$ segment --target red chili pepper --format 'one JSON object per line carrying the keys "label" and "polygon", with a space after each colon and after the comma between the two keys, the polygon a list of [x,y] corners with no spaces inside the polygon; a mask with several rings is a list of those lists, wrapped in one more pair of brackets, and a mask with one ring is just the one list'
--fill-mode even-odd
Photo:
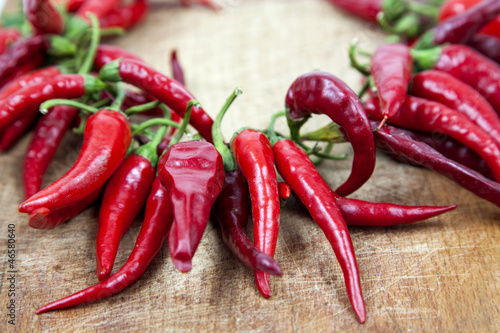
{"label": "red chili pepper", "polygon": [[461,186],[482,198],[500,206],[500,183],[488,179],[479,173],[445,157],[441,154],[425,143],[415,140],[397,128],[392,126],[385,126],[373,133],[376,139],[377,147],[390,154],[397,157],[399,161],[420,165],[437,172],[452,180]]}
{"label": "red chili pepper", "polygon": [[[254,247],[258,250],[272,257],[274,256],[278,236],[280,217],[280,204],[276,174],[274,167],[274,159],[271,144],[264,134],[252,129],[245,129],[234,137],[231,143],[231,149],[237,164],[248,183],[250,192],[253,222],[254,228]],[[263,296],[267,298],[271,297],[271,292],[269,284],[269,274],[259,271],[255,271],[254,275],[258,289]]]}
{"label": "red chili pepper", "polygon": [[177,51],[174,49],[171,53],[171,62],[172,72],[173,78],[181,84],[185,86],[185,82],[183,70],[177,58]]}
{"label": "red chili pepper", "polygon": [[342,81],[332,74],[321,72],[317,72],[303,75],[296,79],[288,91],[286,99],[287,116],[294,121],[300,121],[314,113],[325,114],[341,127],[354,150],[354,158],[350,177],[336,191],[340,196],[345,196],[359,189],[372,175],[375,165],[375,146],[368,118],[361,102],[354,92]]}
{"label": "red chili pepper", "polygon": [[25,88],[19,90],[12,94],[6,99],[0,102],[0,128],[10,125],[14,121],[30,114],[38,112],[39,106],[44,102],[51,99],[60,98],[72,99],[81,97],[88,93],[102,91],[105,87],[104,83],[90,75],[72,74],[63,74],[56,76],[49,80],[43,81]]}
{"label": "red chili pepper", "polygon": [[141,210],[146,200],[156,173],[156,163],[157,157],[156,152],[150,157],[154,160],[140,154],[133,153],[125,159],[110,179],[106,188],[99,213],[99,220],[96,244],[97,272],[99,281],[107,279],[111,273],[121,239]]}
{"label": "red chili pepper", "polygon": [[367,21],[377,23],[377,14],[382,11],[383,0],[362,0],[358,1],[346,0],[327,0],[337,6],[363,19]]}
{"label": "red chili pepper", "polygon": [[500,66],[471,48],[463,45],[448,45],[446,46],[424,51],[414,50],[412,55],[419,65],[420,69],[434,69],[446,72],[472,86],[488,100],[498,114],[500,114]]}
{"label": "red chili pepper", "polygon": [[352,242],[345,222],[336,203],[334,194],[309,159],[306,153],[290,140],[282,139],[274,143],[273,148],[277,170],[284,180],[293,190],[311,214],[313,219],[324,232],[335,253],[343,272],[348,296],[354,311],[361,322],[365,322],[365,307],[362,293],[358,267]]}
{"label": "red chili pepper", "polygon": [[127,30],[131,28],[141,21],[146,15],[148,13],[149,7],[148,1],[144,0],[135,0],[135,1],[126,5],[122,5],[110,11],[103,17],[99,20],[100,28],[120,27]]}
{"label": "red chili pepper", "polygon": [[18,29],[14,28],[0,28],[0,54],[1,54],[5,53],[9,46],[18,40],[22,35],[21,33]]}
{"label": "red chili pepper", "polygon": [[26,63],[22,64],[13,71],[4,81],[5,84],[0,88],[0,95],[4,95],[3,91],[5,90],[6,86],[9,86],[13,82],[14,82],[28,74],[39,69],[43,64],[45,60],[43,56],[39,55],[34,55],[30,61]]}
{"label": "red chili pepper", "polygon": [[78,10],[78,9],[84,1],[85,0],[55,0],[55,2],[59,5],[64,4],[68,12],[74,12]]}
{"label": "red chili pepper", "polygon": [[111,45],[106,45],[102,44],[98,46],[95,58],[94,59],[94,65],[98,71],[106,64],[115,60],[122,58],[126,59],[130,59],[138,61],[142,61],[142,59],[128,51],[117,46]]}
{"label": "red chili pepper", "polygon": [[[186,108],[190,100],[194,99],[191,93],[182,85],[178,82],[160,73],[142,62],[126,59],[115,61],[104,66],[99,73],[99,77],[107,81],[122,81],[133,85],[141,89],[169,107],[176,113],[182,117],[185,114]],[[213,141],[211,132],[213,121],[209,115],[200,107],[194,107],[192,113],[190,122],[200,133],[207,141],[212,142]]]}
{"label": "red chili pepper", "polygon": [[0,141],[0,150],[5,151],[9,149],[30,130],[34,127],[37,122],[39,118],[40,114],[35,114],[16,120],[13,124],[9,126],[1,136]]}
{"label": "red chili pepper", "polygon": [[169,233],[173,220],[172,211],[173,209],[167,192],[161,184],[157,177],[153,183],[151,192],[147,200],[144,222],[131,255],[125,264],[120,270],[105,281],[69,296],[41,307],[35,312],[38,314],[45,312],[74,306],[99,300],[116,294],[128,287],[141,277],[160,250]]}
{"label": "red chili pepper", "polygon": [[104,188],[100,188],[82,199],[67,206],[53,210],[43,207],[34,210],[30,213],[29,222],[29,226],[36,229],[41,229],[50,230],[69,220],[70,220],[96,202],[102,193]]}
{"label": "red chili pepper", "polygon": [[282,199],[286,199],[290,197],[291,195],[291,190],[289,186],[286,183],[282,182],[278,182],[278,187],[279,197]]}
{"label": "red chili pepper", "polygon": [[209,8],[215,11],[217,11],[221,9],[221,7],[215,3],[210,0],[180,0],[181,4],[184,6],[191,6],[193,2]]}
{"label": "red chili pepper", "polygon": [[77,160],[73,166],[66,174],[50,185],[28,199],[19,206],[19,211],[23,213],[30,213],[36,209],[44,207],[51,210],[64,207],[76,202],[86,197],[91,193],[102,187],[120,165],[124,158],[131,142],[131,132],[129,124],[124,115],[119,112],[104,109],[89,117],[85,127],[83,144]]}
{"label": "red chili pepper", "polygon": [[485,35],[487,34],[477,34],[469,41],[467,45],[471,47],[485,56],[499,64],[500,64],[500,37]]}
{"label": "red chili pepper", "polygon": [[465,43],[475,35],[478,31],[496,18],[500,13],[500,2],[497,0],[485,0],[480,3],[463,12],[444,21],[425,33],[416,44],[416,48],[426,48],[437,45],[441,45],[447,43],[459,44],[460,43]]}
{"label": "red chili pepper", "polygon": [[33,28],[35,34],[39,35],[48,34],[61,34],[65,28],[64,20],[60,13],[56,9],[49,0],[23,0],[23,10],[26,18]]}
{"label": "red chili pepper", "polygon": [[189,141],[174,144],[163,154],[159,162],[158,174],[169,195],[173,206],[174,222],[169,235],[169,246],[171,257],[176,267],[182,272],[188,272],[192,266],[192,259],[201,239],[209,218],[210,210],[222,188],[225,174],[221,156],[212,144],[201,141]]}
{"label": "red chili pepper", "polygon": [[10,82],[0,90],[0,102],[7,98],[12,94],[21,89],[25,87],[37,84],[55,76],[61,74],[61,72],[59,68],[55,66],[47,67],[25,74]]}
{"label": "red chili pepper", "polygon": [[498,115],[486,99],[474,89],[472,87],[447,73],[435,70],[427,70],[416,75],[413,79],[410,93],[415,96],[438,102],[463,113],[468,119],[488,133],[497,143],[500,147],[500,119]]}
{"label": "red chili pepper", "polygon": [[401,44],[385,44],[377,48],[372,56],[371,61],[371,72],[374,84],[375,84],[381,105],[381,110],[385,120],[398,112],[406,97],[409,83],[410,83],[413,70],[413,61],[408,46]]}
{"label": "red chili pepper", "polygon": [[29,198],[40,190],[42,186],[42,180],[51,160],[52,160],[62,139],[79,113],[79,110],[71,107],[63,106],[56,106],[40,119],[35,129],[31,140],[26,152],[23,163],[23,176],[25,199]]}
{"label": "red chili pepper", "polygon": [[105,0],[107,1],[99,0],[85,0],[80,6],[76,12],[75,15],[83,19],[90,24],[90,21],[88,17],[88,13],[92,13],[99,19],[103,18],[107,14],[111,11],[117,6],[118,6],[121,0]]}
{"label": "red chili pepper", "polygon": [[[462,143],[475,151],[480,156],[484,159],[494,174],[496,179],[500,179],[500,148],[489,134],[470,121],[467,117],[455,110],[449,108],[442,104],[416,97],[408,96],[398,115],[392,118],[389,123],[400,127],[432,133],[439,132],[449,136]],[[378,112],[372,112],[373,110],[366,108],[373,120],[380,120],[380,116]]]}

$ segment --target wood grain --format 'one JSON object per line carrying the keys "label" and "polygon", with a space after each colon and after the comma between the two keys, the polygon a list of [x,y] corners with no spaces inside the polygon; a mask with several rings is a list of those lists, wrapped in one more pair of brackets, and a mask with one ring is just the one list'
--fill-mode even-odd
{"label": "wood grain", "polygon": [[[36,316],[33,311],[40,306],[96,283],[94,240],[97,232],[96,208],[89,209],[70,222],[50,231],[33,230],[27,226],[27,217],[17,213],[17,206],[23,199],[20,168],[28,139],[24,138],[13,150],[0,155],[0,198],[3,208],[0,220],[0,265],[2,273],[0,284],[0,331],[113,331],[322,332],[494,332],[500,328],[500,209],[429,170],[397,164],[380,153],[374,177],[354,197],[372,201],[416,205],[460,205],[455,211],[419,224],[385,228],[350,228],[360,270],[367,311],[367,322],[363,325],[358,323],[349,305],[341,273],[330,246],[321,231],[293,199],[289,200],[282,214],[276,258],[285,273],[281,278],[272,278],[273,297],[267,301],[259,295],[254,285],[252,272],[237,261],[222,243],[219,227],[210,222],[193,262],[195,268],[188,274],[181,274],[173,267],[166,245],[141,280],[116,296],[84,306]],[[174,47],[185,70],[187,86],[214,117],[234,87],[241,86],[245,92],[233,105],[223,123],[224,136],[228,137],[241,126],[265,127],[271,113],[281,110],[287,88],[298,75],[317,69],[333,72],[355,88],[359,88],[359,75],[348,66],[347,45],[356,36],[364,49],[372,50],[384,41],[384,36],[373,27],[339,11],[324,1],[255,1],[225,0],[223,12],[214,13],[202,8],[157,7],[141,25],[124,36],[111,42],[136,53],[159,70],[170,74],[169,54]],[[7,240],[8,224],[16,224],[16,329],[7,324],[8,285]],[[53,181],[68,169],[78,153],[79,138],[68,134],[44,182]],[[319,168],[332,187],[340,184],[350,173],[351,159],[343,161],[326,161]],[[123,239],[115,267],[122,267],[131,251],[140,227],[139,218]],[[313,129],[323,124],[325,118],[315,117],[308,126]],[[349,145],[337,145],[335,152],[351,152]],[[285,130],[285,123],[278,123],[278,129]]]}

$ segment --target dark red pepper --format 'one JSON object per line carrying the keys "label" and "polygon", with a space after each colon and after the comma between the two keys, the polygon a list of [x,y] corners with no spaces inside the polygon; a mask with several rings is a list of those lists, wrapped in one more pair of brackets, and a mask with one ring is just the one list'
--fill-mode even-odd
{"label": "dark red pepper", "polygon": [[356,95],[343,81],[331,74],[322,72],[315,72],[303,75],[296,79],[288,91],[285,103],[288,117],[293,121],[299,122],[309,117],[312,113],[325,114],[338,124],[352,146],[354,151],[354,157],[350,177],[336,191],[339,195],[345,196],[359,189],[372,175],[375,165],[375,146],[371,132],[370,124],[362,103]]}
{"label": "dark red pepper", "polygon": [[472,39],[466,44],[485,56],[499,64],[500,64],[500,37],[492,36],[484,34],[478,34],[471,38]]}
{"label": "dark red pepper", "polygon": [[1,136],[0,141],[0,150],[3,151],[9,150],[20,139],[29,131],[34,127],[37,122],[39,118],[40,114],[34,114],[23,118],[16,120],[13,124],[9,126]]}
{"label": "dark red pepper", "polygon": [[84,132],[84,141],[78,159],[70,170],[55,182],[29,198],[19,206],[19,211],[23,213],[30,213],[36,209],[44,207],[51,210],[64,207],[81,200],[102,187],[120,165],[124,158],[131,142],[131,131],[128,121],[122,113],[116,111],[103,109],[91,116],[87,121]]}
{"label": "dark red pepper", "polygon": [[145,216],[142,227],[133,250],[129,258],[125,264],[120,270],[105,281],[69,296],[41,307],[35,312],[38,314],[48,311],[70,307],[99,300],[116,294],[128,287],[140,278],[160,250],[169,233],[173,221],[172,206],[167,192],[161,184],[157,177],[152,186],[151,192],[147,200]]}
{"label": "dark red pepper", "polygon": [[171,53],[171,62],[172,72],[173,78],[181,84],[185,86],[185,82],[183,70],[178,60],[177,55],[177,51],[174,49]]}
{"label": "dark red pepper", "polygon": [[23,10],[26,18],[33,28],[34,32],[39,35],[48,34],[61,34],[65,28],[64,20],[62,16],[52,4],[50,0],[23,0]]}

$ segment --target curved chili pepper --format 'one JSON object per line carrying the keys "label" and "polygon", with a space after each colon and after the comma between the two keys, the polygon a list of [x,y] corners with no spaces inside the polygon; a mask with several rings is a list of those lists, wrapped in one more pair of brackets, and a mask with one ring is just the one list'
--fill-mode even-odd
{"label": "curved chili pepper", "polygon": [[410,83],[413,70],[413,61],[408,46],[401,44],[385,44],[377,48],[373,54],[371,60],[371,74],[378,93],[382,113],[385,119],[392,117],[400,108],[406,97],[409,83]]}
{"label": "curved chili pepper", "polygon": [[[485,160],[497,180],[500,179],[500,148],[487,132],[481,129],[460,112],[449,108],[442,104],[413,96],[408,96],[399,113],[389,121],[390,124],[410,129],[418,130],[426,132],[434,132],[438,131],[455,139],[472,149]],[[381,120],[381,116],[377,113],[367,108],[366,110],[374,120]]]}
{"label": "curved chili pepper", "polygon": [[53,210],[43,207],[34,210],[30,213],[29,222],[29,226],[36,229],[41,229],[50,230],[69,220],[70,220],[96,202],[102,193],[104,188],[102,187],[86,196],[86,197],[67,206]]}
{"label": "curved chili pepper", "polygon": [[345,281],[348,296],[354,311],[361,322],[365,322],[366,317],[358,267],[352,242],[345,222],[338,207],[333,193],[314,166],[305,152],[290,140],[282,139],[273,144],[276,168],[283,179],[293,190],[310,213],[313,219],[323,231],[331,245],[342,269]]}
{"label": "curved chili pepper", "polygon": [[500,2],[497,0],[484,0],[484,1],[465,11],[442,22],[424,34],[416,44],[416,48],[426,48],[447,43],[459,44],[460,43],[465,43],[477,33],[481,29],[497,17],[500,13]]}
{"label": "curved chili pepper", "polygon": [[[278,189],[278,184],[274,167],[274,159],[271,144],[264,134],[255,130],[249,129],[244,129],[235,136],[231,142],[231,149],[237,164],[248,184],[250,193],[254,231],[254,247],[258,250],[272,257],[274,256],[278,235],[280,219],[280,203]],[[264,297],[269,298],[271,294],[269,283],[269,274],[256,270],[254,273],[258,290]]]}
{"label": "curved chili pepper", "polygon": [[146,209],[144,221],[133,250],[129,258],[123,267],[117,272],[106,280],[98,284],[59,300],[48,304],[40,308],[35,312],[38,314],[53,310],[70,307],[99,300],[116,294],[128,287],[140,278],[144,273],[154,258],[161,249],[169,233],[173,220],[172,211],[173,209],[167,192],[161,184],[157,177],[154,182],[146,204]]}
{"label": "curved chili pepper", "polygon": [[500,184],[494,181],[488,179],[479,173],[445,157],[425,143],[415,140],[397,128],[392,126],[385,126],[373,133],[376,139],[377,147],[390,154],[397,157],[399,161],[420,165],[443,175],[468,190],[482,198],[500,206]]}
{"label": "curved chili pepper", "polygon": [[[99,73],[99,77],[106,81],[122,81],[136,86],[166,105],[176,113],[182,117],[186,113],[186,108],[190,100],[194,99],[191,93],[182,85],[178,82],[160,73],[142,62],[126,59],[114,61],[104,66]],[[209,115],[200,107],[193,107],[190,122],[208,142],[213,142],[211,130],[212,129],[213,121]]]}
{"label": "curved chili pepper", "polygon": [[37,112],[41,104],[46,101],[51,99],[60,98],[72,99],[81,97],[88,93],[102,91],[105,87],[104,83],[90,75],[72,74],[62,74],[54,77],[21,89],[12,94],[6,99],[0,102],[0,128],[10,125],[16,120],[23,117]]}
{"label": "curved chili pepper", "polygon": [[129,124],[124,115],[119,112],[104,109],[91,116],[87,121],[84,132],[84,141],[78,159],[69,171],[56,181],[19,205],[19,211],[23,213],[29,213],[38,208],[44,207],[51,210],[67,206],[86,197],[91,193],[102,187],[120,165],[124,158],[131,142],[131,132]]}
{"label": "curved chili pepper", "polygon": [[60,105],[53,108],[39,120],[27,149],[23,163],[23,178],[25,199],[27,199],[36,193],[41,189],[43,177],[48,167],[50,162],[53,158],[62,139],[79,113],[79,110],[74,108]]}
{"label": "curved chili pepper", "polygon": [[470,120],[485,131],[500,145],[500,119],[498,115],[486,99],[474,89],[472,87],[447,73],[435,70],[428,70],[415,75],[413,79],[410,93],[415,96],[438,102],[461,112]]}
{"label": "curved chili pepper", "polygon": [[303,75],[296,79],[288,91],[285,103],[288,117],[294,122],[309,117],[312,113],[325,114],[341,127],[354,150],[354,157],[350,177],[336,191],[340,196],[345,196],[359,189],[372,175],[375,165],[375,146],[371,132],[370,124],[362,103],[356,95],[343,81],[331,74],[322,72],[315,72]]}
{"label": "curved chili pepper", "polygon": [[[438,16],[439,23],[447,19],[463,12],[483,1],[484,0],[449,0],[444,3],[440,8]],[[495,36],[500,37],[500,16],[497,16],[496,19],[491,22],[484,27],[480,31],[481,34],[487,34],[491,36]]]}
{"label": "curved chili pepper", "polygon": [[104,16],[99,20],[100,28],[120,27],[127,30],[131,28],[141,21],[145,17],[148,12],[149,6],[148,1],[144,0],[136,0],[129,4],[125,5],[121,5],[117,8],[115,8],[110,11]]}
{"label": "curved chili pepper", "polygon": [[0,31],[0,54],[1,54],[5,53],[9,46],[18,40],[22,36],[21,32],[18,29],[14,28],[9,27],[5,28],[1,28]]}
{"label": "curved chili pepper", "polygon": [[485,35],[487,34],[478,34],[471,38],[472,39],[466,44],[485,56],[499,64],[500,64],[500,37]]}
{"label": "curved chili pepper", "polygon": [[37,84],[55,76],[61,74],[60,68],[54,66],[39,69],[21,76],[5,85],[0,91],[0,101],[2,101],[17,91],[25,87]]}
{"label": "curved chili pepper", "polygon": [[173,207],[174,222],[169,235],[169,246],[171,257],[176,267],[182,272],[188,272],[192,266],[192,259],[208,222],[210,210],[222,188],[225,174],[221,156],[212,144],[201,141],[189,141],[174,144],[163,154],[159,162],[158,173],[160,179],[169,194]]}
{"label": "curved chili pepper", "polygon": [[60,34],[64,31],[65,27],[63,18],[49,0],[23,0],[23,9],[26,19],[30,23],[34,30],[35,34],[39,35],[48,34]]}
{"label": "curved chili pepper", "polygon": [[98,71],[106,64],[118,59],[122,58],[126,59],[130,59],[138,61],[142,61],[143,60],[139,57],[124,49],[117,46],[102,44],[98,46],[95,58],[94,59],[94,65]]}
{"label": "curved chili pepper", "polygon": [[413,50],[412,54],[421,69],[434,69],[446,72],[472,86],[488,100],[498,114],[500,114],[500,66],[471,48],[463,45],[452,45],[454,44],[429,50]]}
{"label": "curved chili pepper", "polygon": [[22,64],[15,69],[4,81],[5,84],[1,87],[0,95],[4,95],[3,92],[7,86],[28,74],[32,73],[32,72],[37,70],[43,65],[45,58],[41,55],[34,55],[30,61]]}
{"label": "curved chili pepper", "polygon": [[367,21],[377,23],[377,14],[382,11],[383,0],[363,0],[359,1],[345,0],[327,0],[331,3],[359,17]]}
{"label": "curved chili pepper", "polygon": [[185,82],[183,70],[177,58],[177,51],[174,49],[171,53],[171,60],[172,74],[174,79],[180,83],[185,86]]}
{"label": "curved chili pepper", "polygon": [[5,151],[9,149],[30,130],[34,127],[37,122],[39,118],[40,114],[33,114],[26,117],[16,120],[13,124],[9,126],[1,136],[0,141],[0,150]]}
{"label": "curved chili pepper", "polygon": [[99,220],[96,244],[97,274],[100,281],[106,279],[110,276],[119,246],[120,240],[128,229],[142,208],[146,200],[156,173],[156,155],[153,161],[139,154],[131,153],[122,163],[110,179],[105,190],[99,213]]}

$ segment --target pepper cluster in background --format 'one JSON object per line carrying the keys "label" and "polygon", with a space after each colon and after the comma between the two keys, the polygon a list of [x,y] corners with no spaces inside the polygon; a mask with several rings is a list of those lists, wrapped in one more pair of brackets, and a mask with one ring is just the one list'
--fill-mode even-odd
{"label": "pepper cluster in background", "polygon": [[[382,45],[373,54],[368,65],[359,64],[355,44],[350,49],[351,64],[367,77],[359,97],[340,77],[324,72],[305,73],[295,80],[284,94],[285,111],[273,114],[266,129],[241,128],[226,142],[221,133],[221,123],[231,104],[242,91],[235,88],[214,121],[185,86],[183,72],[174,49],[171,56],[172,78],[154,69],[137,56],[115,46],[101,44],[102,39],[133,27],[147,14],[148,2],[143,0],[129,2],[95,0],[65,1],[60,8],[45,0],[25,0],[22,12],[11,16],[0,30],[0,134],[0,147],[5,151],[34,126],[34,131],[24,159],[23,174],[25,201],[18,206],[19,211],[29,215],[29,226],[39,229],[51,229],[71,219],[97,201],[101,201],[96,242],[96,272],[98,284],[39,308],[38,313],[75,306],[112,296],[138,280],[167,240],[172,262],[180,272],[190,272],[192,261],[211,215],[219,223],[223,240],[234,255],[254,272],[257,289],[266,298],[271,297],[270,275],[281,276],[282,271],[274,256],[277,245],[283,201],[293,193],[325,234],[342,269],[348,297],[360,322],[365,322],[366,316],[359,270],[348,226],[386,226],[417,222],[453,210],[456,206],[407,206],[390,203],[374,203],[345,197],[361,188],[370,178],[375,168],[377,146],[403,162],[421,165],[441,173],[484,199],[500,206],[500,65],[466,45],[479,45],[482,38],[499,38],[500,1],[485,0],[461,13],[444,4],[438,21],[438,10],[442,1],[410,2],[399,0],[358,1],[355,9],[350,1],[329,1],[399,34],[400,41]],[[84,138],[78,158],[69,171],[53,183],[42,189],[43,177],[64,135],[72,128]],[[315,161],[344,158],[331,154],[332,145],[349,142],[353,149],[351,174],[333,190],[316,169]],[[142,227],[128,261],[114,274],[113,267],[121,239],[144,207],[145,213]],[[315,132],[301,133],[301,128],[313,114],[326,114],[333,122]],[[275,120],[286,116],[290,136],[274,131]],[[253,222],[253,242],[245,232],[250,217]],[[427,30],[405,30],[418,20]],[[328,143],[325,149],[308,146],[310,141]],[[208,0],[198,2],[213,9],[220,9]],[[437,140],[431,133],[441,134]]]}

